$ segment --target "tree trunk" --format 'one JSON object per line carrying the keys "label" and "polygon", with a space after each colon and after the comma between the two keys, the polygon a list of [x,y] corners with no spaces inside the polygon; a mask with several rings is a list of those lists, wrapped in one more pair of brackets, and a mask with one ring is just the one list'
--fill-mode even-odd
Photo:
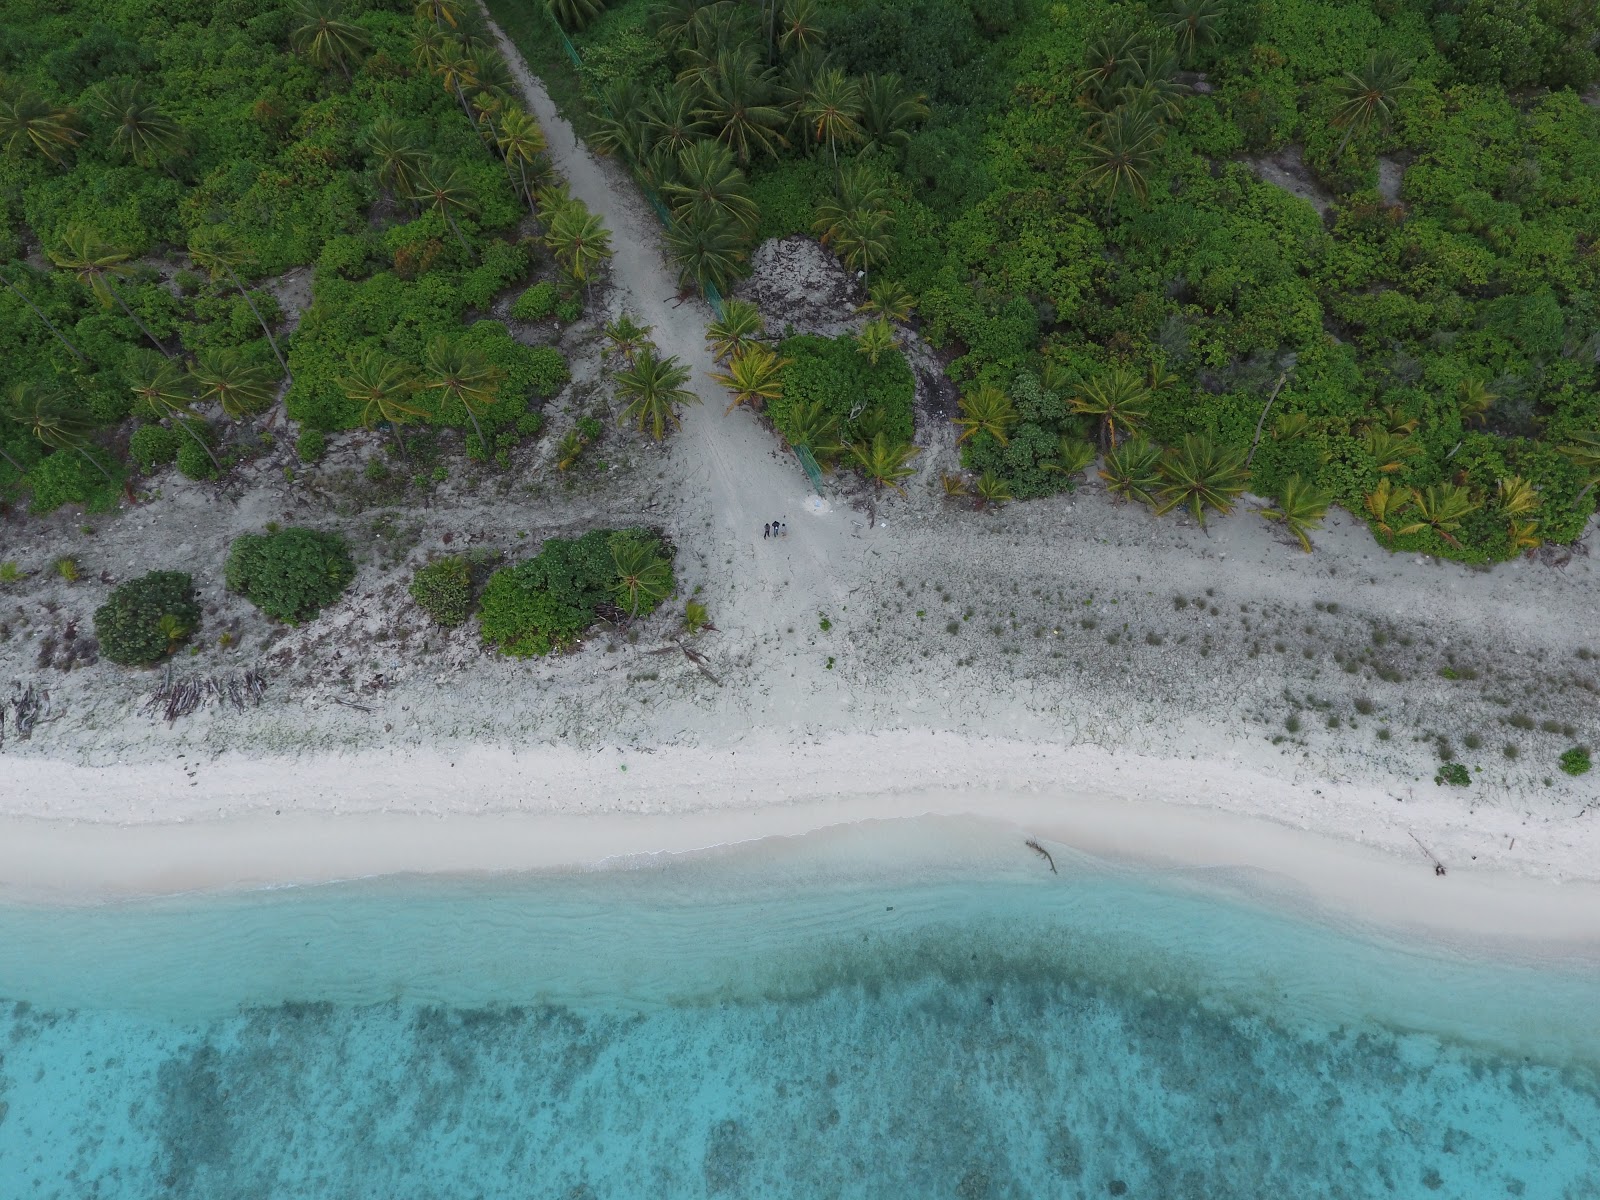
{"label": "tree trunk", "polygon": [[276,341],[263,317],[239,278],[232,268],[226,268],[231,279],[260,325],[286,378],[290,378],[289,369]]}
{"label": "tree trunk", "polygon": [[1258,420],[1250,450],[1245,461],[1245,468],[1249,468],[1257,449],[1264,422],[1268,412],[1289,376],[1289,372],[1284,372],[1279,378]]}
{"label": "tree trunk", "polygon": [[82,365],[87,366],[88,362],[81,352],[72,344],[22,290],[5,275],[0,273],[0,282],[4,282],[45,325],[50,331],[72,354]]}
{"label": "tree trunk", "polygon": [[24,476],[26,472],[19,462],[13,458],[9,453],[0,447],[0,458],[7,462],[16,470],[19,476]]}
{"label": "tree trunk", "polygon": [[150,329],[134,312],[118,290],[106,279],[107,288],[128,316],[145,335],[164,357],[170,361],[172,356]]}
{"label": "tree trunk", "polygon": [[106,478],[107,482],[115,485],[115,480],[111,475],[89,452],[86,447],[81,445],[76,447],[79,454],[92,465]]}
{"label": "tree trunk", "polygon": [[486,462],[489,456],[489,445],[476,416],[470,407],[463,402],[463,406],[479,439]]}
{"label": "tree trunk", "polygon": [[443,214],[470,261],[474,261],[474,256],[470,245],[465,239],[453,217],[447,209],[443,209]]}
{"label": "tree trunk", "polygon": [[220,475],[223,469],[220,462],[207,442],[189,426],[188,422],[179,420],[179,427],[198,443],[207,454]]}

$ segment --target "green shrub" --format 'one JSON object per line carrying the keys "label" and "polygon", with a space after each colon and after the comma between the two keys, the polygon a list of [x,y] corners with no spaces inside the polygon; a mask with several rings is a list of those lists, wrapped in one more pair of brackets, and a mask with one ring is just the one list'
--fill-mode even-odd
{"label": "green shrub", "polygon": [[148,474],[157,468],[171,464],[177,456],[181,442],[187,437],[180,431],[161,424],[146,424],[135,430],[130,439],[129,452],[143,474]]}
{"label": "green shrub", "polygon": [[1561,755],[1559,762],[1562,771],[1569,775],[1576,776],[1584,774],[1591,770],[1592,764],[1590,750],[1586,747],[1578,746],[1568,750]]}
{"label": "green shrub", "polygon": [[1435,782],[1460,787],[1469,786],[1471,781],[1469,769],[1463,764],[1458,762],[1448,762],[1442,766],[1435,778]]}
{"label": "green shrub", "polygon": [[225,582],[230,591],[242,594],[266,614],[291,625],[316,617],[322,608],[336,600],[355,576],[355,568],[341,536],[303,528],[292,527],[263,535],[243,535],[234,540],[225,566]]}
{"label": "green shrub", "polygon": [[471,613],[471,572],[466,560],[458,556],[447,556],[426,564],[417,570],[409,587],[410,594],[417,604],[427,612],[436,625],[448,628],[461,625]]}
{"label": "green shrub", "polygon": [[581,300],[573,296],[560,299],[555,308],[555,317],[561,324],[570,324],[581,318],[583,310]]}
{"label": "green shrub", "polygon": [[546,320],[556,312],[559,300],[555,284],[550,281],[542,281],[526,289],[512,305],[511,316],[516,320],[532,323]]}
{"label": "green shrub", "polygon": [[327,436],[322,430],[311,427],[302,427],[296,441],[296,453],[301,462],[310,464],[320,461],[327,449]]}
{"label": "green shrub", "polygon": [[183,436],[179,444],[176,455],[176,463],[179,470],[184,476],[192,480],[208,480],[217,477],[217,468],[206,448],[192,438]]}
{"label": "green shrub", "polygon": [[780,346],[782,355],[793,360],[783,371],[783,394],[768,405],[769,416],[781,434],[791,437],[790,415],[796,407],[821,401],[826,411],[837,418],[844,441],[854,440],[862,433],[858,426],[867,414],[880,414],[884,431],[892,443],[912,440],[915,381],[904,355],[897,350],[881,354],[876,366],[858,350],[855,338],[847,334],[836,338],[802,336],[785,339]]}
{"label": "green shrub", "polygon": [[[30,469],[27,478],[32,493],[30,508],[35,513],[49,512],[64,504],[74,503],[83,504],[88,511],[110,511],[115,507],[121,493],[119,484],[108,480],[80,454],[68,451],[58,451],[45,456]],[[118,473],[109,461],[109,456],[102,455],[96,460],[104,463],[115,479]]]}
{"label": "green shrub", "polygon": [[116,587],[106,602],[94,613],[94,629],[103,655],[112,662],[133,666],[150,665],[169,655],[198,629],[202,614],[188,574],[170,571],[153,571]]}

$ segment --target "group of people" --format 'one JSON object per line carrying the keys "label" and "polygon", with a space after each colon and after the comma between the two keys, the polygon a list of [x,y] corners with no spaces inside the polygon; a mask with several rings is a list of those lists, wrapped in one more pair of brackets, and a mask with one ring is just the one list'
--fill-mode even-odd
{"label": "group of people", "polygon": [[786,537],[788,532],[786,523],[779,521],[774,521],[763,525],[763,539]]}

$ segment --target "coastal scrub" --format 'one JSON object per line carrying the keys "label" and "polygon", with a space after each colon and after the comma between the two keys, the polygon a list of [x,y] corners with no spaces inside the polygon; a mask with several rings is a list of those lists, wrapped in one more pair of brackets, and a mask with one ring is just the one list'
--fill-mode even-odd
{"label": "coastal scrub", "polygon": [[291,625],[314,618],[322,608],[336,600],[355,576],[355,568],[341,536],[308,529],[291,527],[261,535],[244,534],[233,542],[225,568],[227,589],[242,594],[266,614]]}

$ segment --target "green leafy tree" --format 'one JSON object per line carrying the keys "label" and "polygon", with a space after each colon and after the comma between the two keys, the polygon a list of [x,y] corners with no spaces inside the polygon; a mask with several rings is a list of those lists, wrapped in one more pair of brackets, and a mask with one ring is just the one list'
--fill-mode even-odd
{"label": "green leafy tree", "polygon": [[1334,85],[1336,103],[1331,119],[1332,126],[1346,130],[1334,156],[1336,161],[1341,158],[1352,136],[1372,128],[1387,129],[1392,120],[1398,99],[1417,86],[1412,79],[1413,65],[1389,47],[1372,51],[1363,67],[1356,71],[1347,71]]}
{"label": "green leafy tree", "polygon": [[899,351],[899,342],[893,328],[887,318],[879,317],[866,323],[857,336],[857,348],[875,367],[884,354]]}
{"label": "green leafy tree", "polygon": [[[57,451],[77,454],[96,469],[110,482],[115,482],[107,469],[90,453],[88,441],[94,426],[89,417],[76,407],[61,390],[29,381],[21,381],[8,388],[0,414],[23,428],[43,445]],[[6,454],[7,461],[21,473],[23,468]]]}
{"label": "green leafy tree", "polygon": [[314,618],[321,610],[338,599],[355,576],[355,567],[343,540],[338,535],[291,526],[265,535],[244,534],[232,541],[223,576],[228,590],[242,595],[268,616],[293,626]]}
{"label": "green leafy tree", "polygon": [[464,171],[460,167],[452,166],[447,169],[439,162],[427,162],[419,169],[413,182],[410,198],[440,214],[448,224],[464,252],[471,258],[473,253],[457,222],[457,215],[470,216],[476,212],[477,200]]}
{"label": "green leafy tree", "polygon": [[417,569],[408,588],[410,596],[429,616],[436,625],[442,628],[452,628],[463,624],[470,615],[472,597],[471,574],[468,562],[460,556],[446,556],[434,560]]}
{"label": "green leafy tree", "polygon": [[407,457],[398,427],[426,414],[424,410],[406,402],[416,389],[417,381],[411,368],[382,350],[369,348],[350,359],[347,370],[335,382],[348,399],[359,407],[363,426],[373,430],[380,424],[387,423],[402,457]]}
{"label": "green leafy tree", "polygon": [[351,79],[350,63],[368,49],[370,43],[365,31],[356,25],[343,19],[343,7],[339,0],[301,0],[295,7],[289,35],[289,48],[323,70],[336,66],[343,72],[347,80]]}
{"label": "green leafy tree", "polygon": [[980,433],[989,435],[1002,445],[1008,444],[1010,430],[1017,424],[1019,418],[1014,402],[1004,391],[990,384],[984,384],[958,399],[959,416],[953,422],[962,429],[957,442],[964,442]]}
{"label": "green leafy tree", "polygon": [[733,398],[726,411],[730,412],[742,404],[758,410],[768,402],[781,396],[783,389],[783,370],[792,363],[792,359],[782,357],[764,345],[752,344],[745,347],[733,356],[727,372],[712,373],[711,378],[729,390]]}
{"label": "green leafy tree", "polygon": [[504,368],[492,363],[479,351],[465,347],[456,340],[440,335],[430,340],[426,350],[420,382],[421,390],[436,395],[441,405],[452,401],[464,410],[478,437],[480,446],[487,450],[489,444],[479,423],[479,416],[497,400],[507,375]]}
{"label": "green leafy tree", "polygon": [[1162,481],[1160,469],[1161,453],[1158,448],[1140,436],[1132,436],[1107,451],[1099,475],[1106,483],[1108,492],[1121,501],[1135,500],[1153,507],[1159,503],[1158,494]]}
{"label": "green leafy tree", "polygon": [[112,123],[111,149],[113,153],[147,167],[165,167],[185,152],[185,140],[182,128],[153,101],[146,97],[139,82],[131,79],[118,79],[101,83],[89,93],[89,106]]}
{"label": "green leafy tree", "polygon": [[634,617],[653,610],[673,592],[675,584],[670,560],[661,553],[659,541],[616,533],[609,541],[616,573],[613,591],[619,605]]}
{"label": "green leafy tree", "polygon": [[262,411],[272,404],[282,380],[266,365],[252,362],[236,348],[209,348],[201,351],[191,372],[191,380],[200,403],[215,402],[226,415],[236,421]]}
{"label": "green leafy tree", "polygon": [[698,404],[701,398],[683,385],[690,379],[690,371],[674,356],[660,358],[653,347],[645,347],[627,370],[616,373],[614,378],[618,394],[627,400],[621,420],[635,422],[640,432],[649,431],[655,441],[661,441],[669,428],[680,424],[678,409],[681,405]]}
{"label": "green leafy tree", "polygon": [[42,322],[58,342],[68,350],[80,365],[88,366],[87,360],[75,344],[68,339],[22,288],[3,271],[0,271],[0,282],[21,300],[26,307]]}
{"label": "green leafy tree", "polygon": [[1236,449],[1220,447],[1210,436],[1188,434],[1178,446],[1169,450],[1162,456],[1160,467],[1163,482],[1159,493],[1160,499],[1155,511],[1159,515],[1178,507],[1185,507],[1203,528],[1205,524],[1205,509],[1209,507],[1225,515],[1231,512],[1233,503],[1248,485],[1249,472],[1243,463],[1243,455]]}
{"label": "green leafy tree", "polygon": [[1313,548],[1308,532],[1319,528],[1333,499],[1331,492],[1308,481],[1298,474],[1291,474],[1283,483],[1277,506],[1261,510],[1262,517],[1271,520],[1281,521],[1306,552],[1310,553]]}
{"label": "green leafy tree", "polygon": [[128,254],[99,239],[93,232],[81,227],[72,227],[62,238],[58,246],[49,252],[49,256],[56,266],[69,271],[82,283],[87,284],[100,302],[108,308],[114,301],[165,357],[172,357],[150,327],[131,309],[115,282],[129,273]]}
{"label": "green leafy tree", "polygon": [[211,460],[215,469],[220,472],[222,468],[210,446],[193,425],[201,419],[193,407],[196,397],[193,378],[175,363],[144,352],[144,356],[134,362],[129,370],[132,390],[142,408],[159,421],[172,420],[180,430],[199,445]]}
{"label": "green leafy tree", "polygon": [[120,665],[147,666],[166,658],[200,627],[202,612],[194,593],[190,574],[173,571],[153,571],[116,587],[103,605],[94,612],[94,629],[102,653],[107,659]]}
{"label": "green leafy tree", "polygon": [[240,240],[227,227],[211,226],[191,234],[189,249],[192,260],[214,278],[226,277],[240,294],[261,328],[285,378],[290,377],[287,362],[268,324],[238,274],[238,269],[250,262],[250,255]]}

